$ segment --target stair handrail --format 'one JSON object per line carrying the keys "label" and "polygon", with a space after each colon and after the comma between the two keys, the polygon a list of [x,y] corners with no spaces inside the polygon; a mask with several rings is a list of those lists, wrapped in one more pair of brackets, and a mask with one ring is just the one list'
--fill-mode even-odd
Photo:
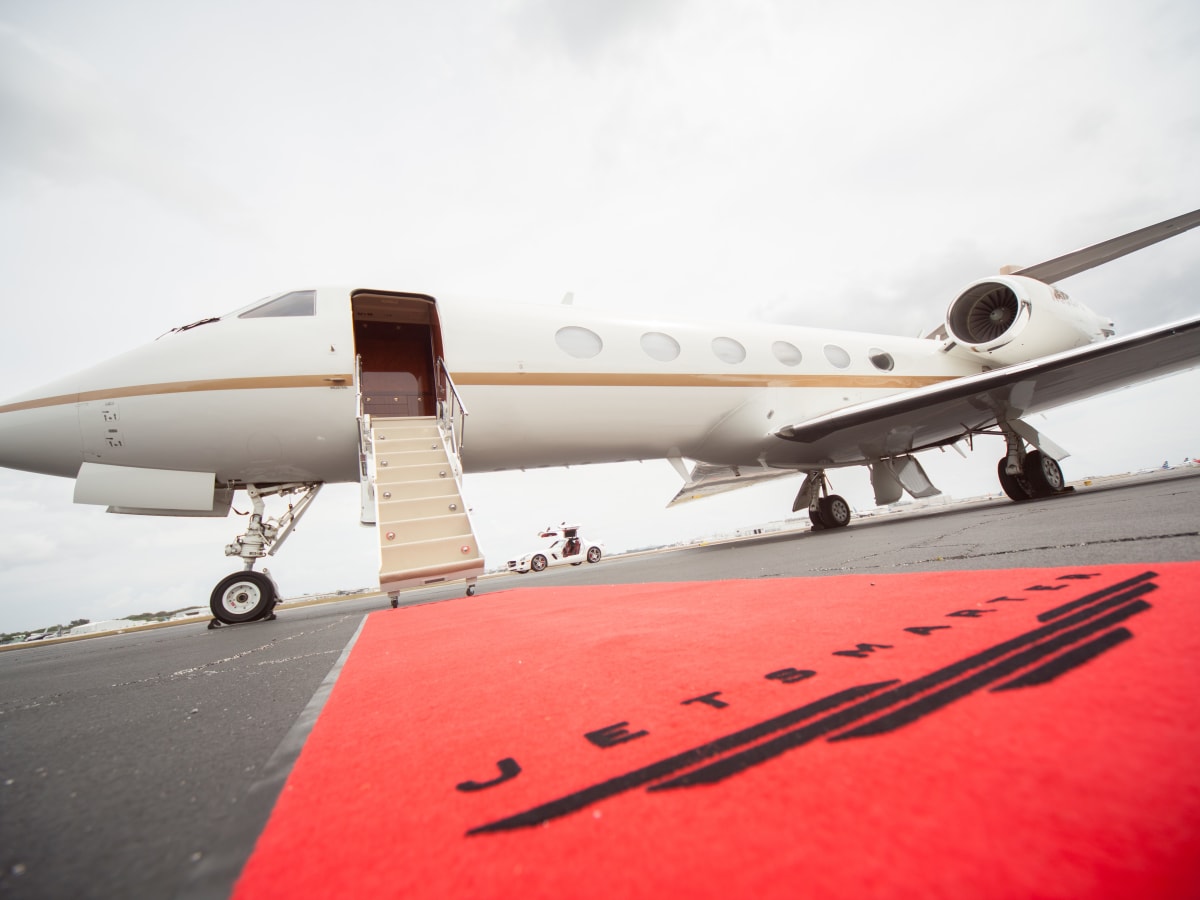
{"label": "stair handrail", "polygon": [[357,399],[359,435],[360,464],[360,481],[365,482],[369,476],[369,470],[367,461],[371,444],[370,425],[370,417],[364,409],[363,396],[363,379],[362,358],[361,354],[356,354],[354,381]]}
{"label": "stair handrail", "polygon": [[438,396],[438,420],[449,430],[451,446],[456,456],[461,460],[461,452],[463,448],[466,418],[469,414],[445,365],[444,358],[438,357],[436,361]]}

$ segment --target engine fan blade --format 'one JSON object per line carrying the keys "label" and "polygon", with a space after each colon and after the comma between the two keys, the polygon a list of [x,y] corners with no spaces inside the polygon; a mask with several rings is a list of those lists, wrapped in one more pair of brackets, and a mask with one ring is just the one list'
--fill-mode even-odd
{"label": "engine fan blade", "polygon": [[968,326],[973,339],[980,342],[993,340],[1003,335],[1016,319],[1019,307],[1016,299],[1008,289],[1002,288],[990,291],[979,298],[968,314]]}

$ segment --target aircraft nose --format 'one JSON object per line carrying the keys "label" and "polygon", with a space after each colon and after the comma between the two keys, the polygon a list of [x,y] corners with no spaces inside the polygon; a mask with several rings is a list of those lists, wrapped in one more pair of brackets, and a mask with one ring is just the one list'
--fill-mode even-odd
{"label": "aircraft nose", "polygon": [[74,398],[43,398],[0,404],[0,466],[19,470],[74,478],[78,473],[82,460],[82,447],[77,408]]}

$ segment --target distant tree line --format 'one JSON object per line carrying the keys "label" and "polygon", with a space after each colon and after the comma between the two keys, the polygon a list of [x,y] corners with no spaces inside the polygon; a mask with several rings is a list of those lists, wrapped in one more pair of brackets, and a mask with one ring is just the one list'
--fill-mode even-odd
{"label": "distant tree line", "polygon": [[[45,627],[0,634],[0,644],[5,644],[24,641],[31,635],[38,634],[43,634],[49,637],[58,636],[77,626],[90,624],[92,620],[85,618],[72,619],[68,625],[54,624]],[[150,622],[165,620],[171,618],[177,613],[196,608],[191,606],[169,611],[147,612],[129,615],[122,617],[128,620]]]}

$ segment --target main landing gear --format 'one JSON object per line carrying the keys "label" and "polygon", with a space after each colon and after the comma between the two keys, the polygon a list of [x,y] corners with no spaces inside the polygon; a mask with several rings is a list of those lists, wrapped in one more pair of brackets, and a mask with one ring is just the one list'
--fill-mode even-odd
{"label": "main landing gear", "polygon": [[1025,451],[1018,438],[1017,452],[1013,452],[1011,440],[1009,454],[998,461],[998,477],[1004,493],[1011,499],[1018,502],[1074,491],[1066,485],[1061,469],[1055,459],[1039,450]]}
{"label": "main landing gear", "polygon": [[839,495],[829,493],[829,482],[823,470],[816,470],[808,473],[793,506],[793,513],[807,505],[810,520],[814,531],[844,527],[849,524],[852,516],[850,507],[846,500]]}
{"label": "main landing gear", "polygon": [[[267,571],[254,571],[253,567],[257,560],[278,551],[320,489],[320,483],[293,483],[260,488],[249,484],[245,488],[254,506],[246,532],[225,548],[226,555],[240,557],[244,562],[244,570],[230,574],[217,583],[210,596],[210,608],[214,617],[209,624],[209,629],[228,625],[260,620],[273,620],[279,593],[277,586]],[[265,519],[265,496],[293,494],[302,493],[298,501],[289,505],[287,511],[277,519]]]}

